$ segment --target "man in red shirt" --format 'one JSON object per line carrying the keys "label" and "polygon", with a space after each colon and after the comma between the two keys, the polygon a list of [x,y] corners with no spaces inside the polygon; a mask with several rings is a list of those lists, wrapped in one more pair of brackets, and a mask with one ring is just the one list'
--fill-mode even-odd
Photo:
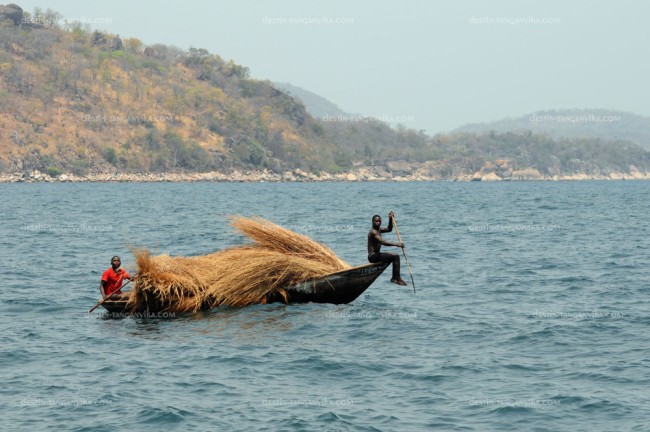
{"label": "man in red shirt", "polygon": [[104,299],[114,293],[117,293],[110,298],[113,299],[118,299],[129,296],[127,294],[123,294],[120,289],[124,279],[131,280],[134,278],[127,272],[120,268],[121,264],[120,256],[114,256],[111,260],[111,268],[107,269],[103,274],[100,283],[100,291]]}

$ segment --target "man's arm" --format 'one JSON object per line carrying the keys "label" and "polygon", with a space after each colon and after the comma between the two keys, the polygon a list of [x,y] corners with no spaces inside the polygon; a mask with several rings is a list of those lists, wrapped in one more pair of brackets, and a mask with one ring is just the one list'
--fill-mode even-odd
{"label": "man's arm", "polygon": [[387,227],[385,228],[381,228],[381,231],[384,232],[391,232],[393,228],[393,213],[392,210],[389,214],[389,222]]}
{"label": "man's arm", "polygon": [[105,290],[105,286],[106,282],[104,280],[100,280],[100,291],[103,299],[107,298],[106,297]]}
{"label": "man's arm", "polygon": [[373,238],[382,245],[387,246],[401,247],[401,248],[405,247],[403,243],[395,243],[389,242],[383,239],[378,233],[374,232],[373,233]]}

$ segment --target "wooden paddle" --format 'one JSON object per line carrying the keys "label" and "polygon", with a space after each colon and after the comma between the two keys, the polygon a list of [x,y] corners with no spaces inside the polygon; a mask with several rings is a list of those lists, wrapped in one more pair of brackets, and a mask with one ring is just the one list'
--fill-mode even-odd
{"label": "wooden paddle", "polygon": [[[414,293],[416,292],[415,287],[413,276],[407,256],[404,247],[402,247],[402,251],[407,265],[412,282]],[[395,228],[399,243],[403,243],[401,237],[399,231],[395,217],[393,212],[390,213],[393,213],[391,217]]]}
{"label": "wooden paddle", "polygon": [[88,311],[88,314],[92,313],[95,309],[101,305],[106,301],[116,294],[123,288],[129,284],[132,280],[133,279],[128,280],[128,281],[115,291],[105,298],[101,300],[92,308]]}

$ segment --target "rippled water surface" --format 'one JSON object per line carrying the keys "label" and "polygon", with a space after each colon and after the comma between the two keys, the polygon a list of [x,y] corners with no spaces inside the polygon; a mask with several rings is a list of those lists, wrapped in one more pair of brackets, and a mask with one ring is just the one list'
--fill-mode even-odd
{"label": "rippled water surface", "polygon": [[[537,430],[647,430],[650,417],[650,339],[648,332],[650,321],[650,182],[529,183],[216,184],[1,184],[0,273],[0,430],[383,430]],[[97,302],[99,278],[114,254],[121,254],[124,267],[134,271],[131,244],[175,255],[203,254],[244,241],[228,227],[229,214],[260,215],[325,243],[351,264],[363,264],[371,215],[395,211],[418,291],[389,284],[389,270],[351,305],[262,305],[239,309],[221,309],[167,319],[141,318],[107,319],[100,309],[89,315],[85,312]]]}

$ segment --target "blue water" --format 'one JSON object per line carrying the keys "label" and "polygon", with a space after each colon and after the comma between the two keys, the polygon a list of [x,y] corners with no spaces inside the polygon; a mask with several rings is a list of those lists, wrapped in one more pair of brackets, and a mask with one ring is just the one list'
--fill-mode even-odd
{"label": "blue water", "polygon": [[[409,431],[424,430],[647,431],[650,420],[650,299],[650,182],[515,182],[505,183],[220,184],[0,184],[1,227],[0,338],[0,430],[256,430]],[[390,284],[388,271],[351,305],[265,305],[184,315],[169,319],[147,318],[108,319],[100,310],[85,314],[97,300],[99,278],[115,253],[121,255],[125,269],[134,270],[130,246],[147,246],[161,253],[199,255],[244,241],[228,227],[229,214],[260,215],[325,243],[351,264],[365,263],[367,233],[373,213],[386,214],[394,209],[418,290]]]}

